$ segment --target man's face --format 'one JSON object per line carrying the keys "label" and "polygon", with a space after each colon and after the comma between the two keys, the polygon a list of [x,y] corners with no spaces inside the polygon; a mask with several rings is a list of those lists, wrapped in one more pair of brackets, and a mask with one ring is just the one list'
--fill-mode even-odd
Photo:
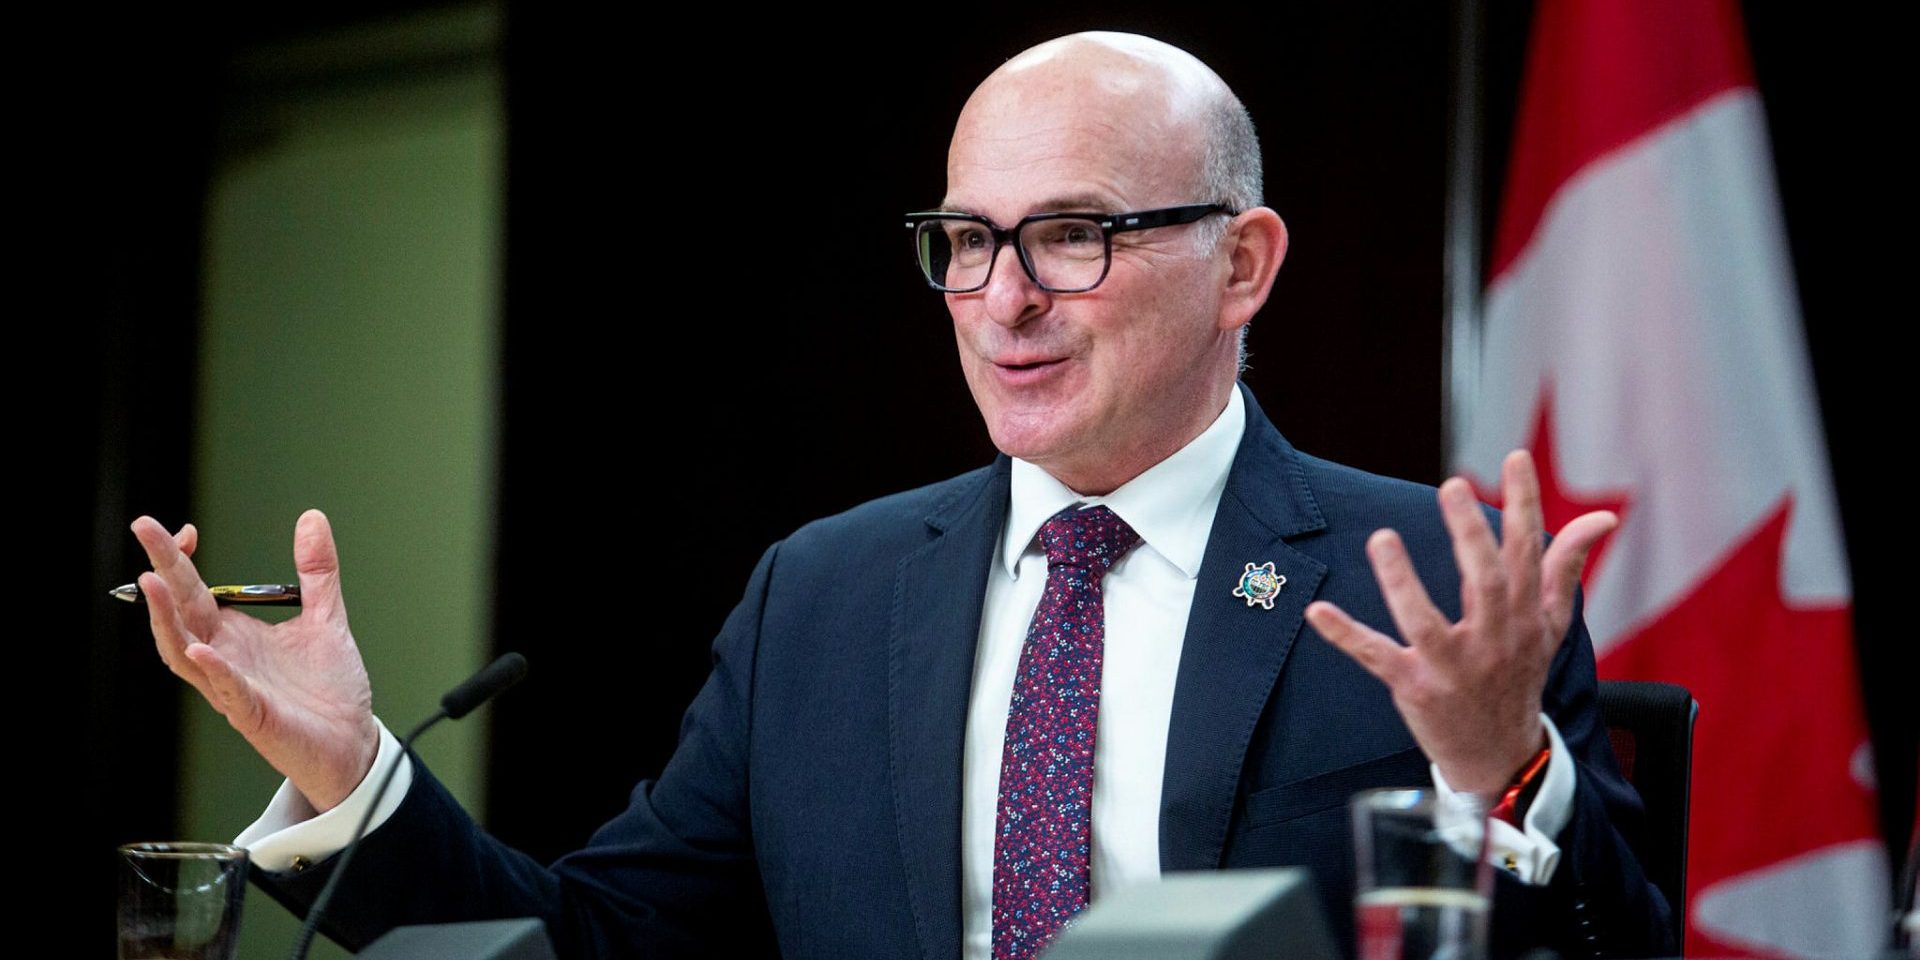
{"label": "man's face", "polygon": [[[1059,294],[1042,291],[1023,270],[1013,249],[1002,249],[984,290],[947,296],[964,374],[997,448],[1037,464],[1082,493],[1106,493],[1196,435],[1218,411],[1223,352],[1232,352],[1233,331],[1217,329],[1220,288],[1227,266],[1200,246],[1195,224],[1114,235],[1111,268],[1101,285],[1085,293]],[[1002,95],[976,96],[961,117],[949,155],[947,208],[982,215],[1007,228],[1031,213],[1067,210],[1112,213],[1215,200],[1191,195],[1196,190],[1198,137],[1151,96],[1114,89],[1090,90],[1068,84],[1030,84]]]}

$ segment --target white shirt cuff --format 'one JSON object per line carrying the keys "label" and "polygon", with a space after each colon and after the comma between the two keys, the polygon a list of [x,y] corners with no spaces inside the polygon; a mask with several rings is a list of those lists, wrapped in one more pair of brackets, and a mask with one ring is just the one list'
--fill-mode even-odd
{"label": "white shirt cuff", "polygon": [[[1490,863],[1514,874],[1521,882],[1540,886],[1549,882],[1560,858],[1560,850],[1554,839],[1570,820],[1575,784],[1574,764],[1552,720],[1544,712],[1540,715],[1548,736],[1551,752],[1543,782],[1519,828],[1502,820],[1488,820],[1487,857]],[[1485,803],[1480,797],[1455,791],[1447,784],[1437,766],[1430,765],[1438,799],[1438,818],[1443,821],[1485,817]]]}
{"label": "white shirt cuff", "polygon": [[[397,739],[376,717],[379,734],[378,752],[368,775],[342,803],[315,816],[307,799],[285,780],[261,816],[234,839],[233,844],[248,849],[252,864],[272,872],[300,871],[337,853],[347,845],[366,810],[374,805],[375,793],[388,768],[406,758]],[[409,791],[413,775],[411,763],[401,763],[369,823],[368,832],[378,829],[397,809]]]}

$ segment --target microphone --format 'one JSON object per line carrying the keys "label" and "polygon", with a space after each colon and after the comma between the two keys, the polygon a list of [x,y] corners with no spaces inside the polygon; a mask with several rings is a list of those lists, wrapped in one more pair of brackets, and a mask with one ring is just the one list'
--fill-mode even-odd
{"label": "microphone", "polygon": [[[518,652],[508,652],[442,697],[440,702],[442,712],[447,719],[458,720],[499,693],[519,682],[526,674],[528,667],[526,659]],[[438,717],[428,720],[428,726],[435,721]]]}
{"label": "microphone", "polygon": [[380,782],[373,800],[362,817],[349,843],[342,849],[332,874],[311,907],[290,955],[291,960],[305,960],[318,925],[358,846],[368,829],[371,820],[413,741],[442,719],[460,719],[524,677],[528,669],[525,657],[517,652],[508,652],[443,696],[438,710],[411,730],[401,741],[401,756],[390,766]]}

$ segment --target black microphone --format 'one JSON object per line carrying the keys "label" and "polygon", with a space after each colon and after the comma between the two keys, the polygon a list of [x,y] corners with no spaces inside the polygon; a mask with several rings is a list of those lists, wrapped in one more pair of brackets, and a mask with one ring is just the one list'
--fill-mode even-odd
{"label": "black microphone", "polygon": [[524,678],[528,668],[526,658],[517,652],[509,652],[501,656],[489,665],[442,697],[440,702],[443,714],[447,719],[458,720],[499,693],[512,686]]}
{"label": "black microphone", "polygon": [[331,875],[310,909],[290,956],[292,960],[305,960],[320,921],[379,805],[414,740],[442,719],[459,719],[523,678],[527,671],[527,660],[516,651],[504,654],[442,697],[440,709],[416,726],[401,742],[401,756],[389,767],[350,841],[342,850]]}

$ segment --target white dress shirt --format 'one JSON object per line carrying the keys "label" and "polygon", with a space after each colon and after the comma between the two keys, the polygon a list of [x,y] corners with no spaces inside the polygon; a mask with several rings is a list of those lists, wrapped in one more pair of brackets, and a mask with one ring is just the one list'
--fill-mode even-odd
{"label": "white dress shirt", "polygon": [[[1104,497],[1082,497],[1034,465],[1015,459],[1012,464],[1011,499],[1001,543],[987,580],[965,736],[961,822],[964,956],[969,960],[990,959],[993,852],[1001,755],[1017,662],[1046,580],[1046,560],[1036,538],[1042,523],[1066,506],[1105,504],[1140,534],[1142,540],[1106,573],[1103,583],[1106,625],[1095,753],[1090,894],[1095,898],[1128,884],[1158,879],[1160,801],[1174,688],[1189,611],[1213,518],[1246,424],[1244,402],[1237,388],[1213,424],[1181,450]],[[387,766],[405,758],[385,724],[373,771],[341,805],[317,817],[290,784],[284,783],[260,818],[235,839],[262,869],[282,872],[320,861],[344,848]],[[1556,729],[1547,721],[1553,755],[1523,830],[1495,821],[1487,857],[1525,882],[1546,883],[1559,859],[1556,836],[1570,815],[1575,773]],[[1432,769],[1445,817],[1473,816],[1485,807],[1480,799],[1450,791],[1436,768]],[[412,780],[411,764],[403,764],[371,823],[376,829],[397,809]]]}

